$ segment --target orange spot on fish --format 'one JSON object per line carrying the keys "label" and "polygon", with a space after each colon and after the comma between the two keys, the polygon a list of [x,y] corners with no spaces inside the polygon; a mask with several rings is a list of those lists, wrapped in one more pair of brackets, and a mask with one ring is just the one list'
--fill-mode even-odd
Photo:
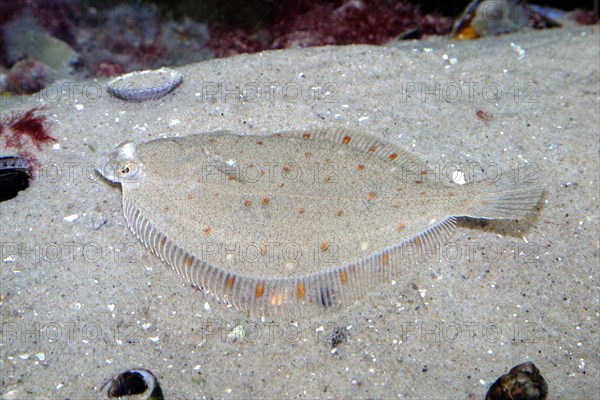
{"label": "orange spot on fish", "polygon": [[422,241],[420,237],[418,236],[413,239],[413,244],[414,242],[415,246],[420,246],[422,243]]}
{"label": "orange spot on fish", "polygon": [[249,201],[248,199],[244,201],[244,205],[247,207],[250,207],[252,203],[250,199]]}
{"label": "orange spot on fish", "polygon": [[283,171],[287,173],[288,172],[290,172],[291,168],[292,167],[288,164],[285,164],[282,169],[283,169]]}
{"label": "orange spot on fish", "polygon": [[347,280],[347,276],[346,272],[342,270],[339,273],[340,280],[342,284],[346,284]]}
{"label": "orange spot on fish", "polygon": [[257,141],[256,144],[258,145],[262,145],[265,143],[261,141]]}
{"label": "orange spot on fish", "polygon": [[255,297],[258,298],[262,297],[264,293],[264,284],[261,282],[259,282],[256,287],[255,292]]}
{"label": "orange spot on fish", "polygon": [[312,153],[308,152],[305,152],[305,158],[310,158],[312,157]]}
{"label": "orange spot on fish", "polygon": [[271,305],[280,305],[282,304],[285,299],[286,301],[288,297],[287,292],[280,292],[273,294],[271,298]]}
{"label": "orange spot on fish", "polygon": [[359,171],[361,171],[365,169],[365,165],[364,164],[361,164],[357,165],[356,169]]}
{"label": "orange spot on fish", "polygon": [[320,245],[320,249],[323,251],[328,251],[330,247],[330,245],[327,241],[323,241]]}
{"label": "orange spot on fish", "polygon": [[262,204],[265,206],[269,205],[270,201],[271,200],[267,197],[264,197],[262,200]]}
{"label": "orange spot on fish", "polygon": [[384,266],[389,266],[389,253],[385,252],[383,255],[382,260]]}
{"label": "orange spot on fish", "polygon": [[236,278],[232,275],[228,275],[225,284],[226,288],[230,289],[231,287],[232,289],[235,279]]}
{"label": "orange spot on fish", "polygon": [[405,225],[401,223],[398,223],[397,227],[396,225],[396,229],[398,232],[402,232],[405,228]]}
{"label": "orange spot on fish", "polygon": [[343,214],[343,210],[339,209],[336,212],[336,216],[339,217],[341,217]]}
{"label": "orange spot on fish", "polygon": [[303,283],[298,283],[297,286],[297,296],[299,299],[303,299],[305,295],[305,289]]}
{"label": "orange spot on fish", "polygon": [[324,182],[327,183],[329,183],[331,180],[332,179],[331,176],[325,176],[324,178]]}
{"label": "orange spot on fish", "polygon": [[376,147],[375,146],[371,146],[368,151],[371,153],[374,153],[376,151]]}
{"label": "orange spot on fish", "polygon": [[169,211],[169,207],[167,206],[166,205],[163,209],[163,212],[166,213]]}
{"label": "orange spot on fish", "polygon": [[424,170],[420,172],[420,175],[423,176],[428,174],[428,171]]}
{"label": "orange spot on fish", "polygon": [[351,140],[351,137],[349,136],[345,136],[343,139],[343,144],[349,144]]}
{"label": "orange spot on fish", "polygon": [[304,133],[303,136],[303,138],[308,139],[309,139],[311,135],[309,134],[311,133]]}
{"label": "orange spot on fish", "polygon": [[203,231],[205,236],[209,236],[212,230],[212,228],[210,227],[206,227]]}
{"label": "orange spot on fish", "polygon": [[305,209],[303,208],[299,208],[298,210],[299,214],[303,214],[305,213]]}
{"label": "orange spot on fish", "polygon": [[370,200],[374,200],[377,196],[378,195],[374,192],[369,192],[367,195],[367,199]]}
{"label": "orange spot on fish", "polygon": [[393,161],[394,160],[399,156],[395,153],[394,153],[389,156],[389,160]]}
{"label": "orange spot on fish", "polygon": [[193,258],[191,256],[187,255],[186,254],[185,263],[187,267],[191,267],[193,263]]}

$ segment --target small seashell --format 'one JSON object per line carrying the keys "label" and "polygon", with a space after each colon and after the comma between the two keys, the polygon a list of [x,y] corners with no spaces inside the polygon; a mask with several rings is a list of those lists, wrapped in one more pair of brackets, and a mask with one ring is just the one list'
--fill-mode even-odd
{"label": "small seashell", "polygon": [[527,26],[539,29],[558,27],[562,25],[551,18],[546,10],[538,7],[534,8],[529,6],[526,1],[512,0],[473,0],[466,8],[461,15],[455,22],[451,33],[451,37],[461,40],[467,40],[487,36],[498,35],[517,31]]}
{"label": "small seashell", "polygon": [[512,368],[509,373],[502,376],[491,386],[486,395],[485,400],[501,400],[508,399],[531,400],[542,400],[546,399],[548,392],[548,387],[546,382],[535,365],[531,362],[527,362],[518,365]]}
{"label": "small seashell", "polygon": [[28,165],[27,160],[19,157],[0,157],[0,202],[16,197],[19,191],[26,190],[29,186],[29,176],[27,171]]}
{"label": "small seashell", "polygon": [[163,395],[156,376],[151,371],[144,369],[134,369],[125,371],[115,376],[103,385],[101,392],[108,398],[121,398],[125,397],[130,399],[163,400]]}
{"label": "small seashell", "polygon": [[347,337],[348,332],[346,327],[341,327],[337,326],[328,337],[327,340],[329,344],[331,344],[332,349],[333,348],[337,348],[336,347],[343,342],[348,340]]}
{"label": "small seashell", "polygon": [[118,77],[112,80],[108,84],[107,91],[114,96],[127,101],[136,101],[140,102],[150,100],[156,100],[164,96],[176,88],[183,81],[183,75],[179,72],[175,70],[167,68],[163,68],[156,70],[148,70],[132,72]]}

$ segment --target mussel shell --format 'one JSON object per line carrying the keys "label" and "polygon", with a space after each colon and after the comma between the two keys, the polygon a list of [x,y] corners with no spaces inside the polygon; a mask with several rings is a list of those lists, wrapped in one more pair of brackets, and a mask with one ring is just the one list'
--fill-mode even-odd
{"label": "mussel shell", "polygon": [[27,189],[29,186],[28,163],[26,159],[18,157],[0,157],[0,202],[11,199],[17,196],[18,192]]}
{"label": "mussel shell", "polygon": [[121,398],[145,400],[164,400],[162,392],[156,376],[151,371],[144,369],[135,369],[125,371],[115,376],[103,385],[101,390],[107,399],[117,398]]}

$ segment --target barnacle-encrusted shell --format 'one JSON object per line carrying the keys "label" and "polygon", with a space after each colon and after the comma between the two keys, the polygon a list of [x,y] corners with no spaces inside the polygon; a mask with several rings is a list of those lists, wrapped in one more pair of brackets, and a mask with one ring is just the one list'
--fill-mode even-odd
{"label": "barnacle-encrusted shell", "polygon": [[536,366],[531,362],[525,362],[512,368],[508,374],[503,375],[495,381],[488,391],[485,400],[545,400],[548,393],[548,387],[545,380]]}
{"label": "barnacle-encrusted shell", "polygon": [[162,68],[157,70],[136,71],[118,77],[110,81],[107,86],[108,92],[121,99],[129,101],[143,101],[159,99],[173,90],[182,82],[183,76],[180,72],[169,68]]}

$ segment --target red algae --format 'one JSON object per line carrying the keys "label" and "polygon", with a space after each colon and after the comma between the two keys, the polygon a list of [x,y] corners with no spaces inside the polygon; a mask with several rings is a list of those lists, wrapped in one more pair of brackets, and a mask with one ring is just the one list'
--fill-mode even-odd
{"label": "red algae", "polygon": [[[327,3],[317,3],[309,2],[303,6],[307,12],[303,12],[302,7],[295,2],[291,3],[281,2],[279,13],[282,17],[276,21],[275,30],[277,39],[273,42],[273,47],[294,47],[298,46],[332,44],[338,45],[357,44],[368,44],[381,45],[406,32],[417,29],[425,33],[433,33],[433,26],[429,26],[429,22],[424,22],[423,17],[416,6],[402,1],[351,0],[343,2]],[[449,18],[443,31],[449,31],[451,24]]]}
{"label": "red algae", "polygon": [[41,152],[43,146],[57,140],[49,134],[49,123],[46,115],[36,115],[37,112],[42,111],[45,107],[35,107],[23,113],[14,113],[9,117],[0,120],[0,138],[2,138],[6,147],[16,149],[18,156],[27,159],[30,167],[28,171],[32,177],[32,167],[41,165],[32,152],[27,149],[29,143]]}
{"label": "red algae", "polygon": [[46,115],[33,115],[38,111],[42,110],[44,107],[36,107],[26,111],[23,115],[13,114],[6,123],[13,132],[10,139],[7,136],[7,144],[9,141],[15,145],[9,147],[21,147],[23,143],[22,139],[24,136],[29,137],[33,145],[40,151],[42,145],[57,140],[48,134],[48,123]]}
{"label": "red algae", "polygon": [[574,20],[578,23],[584,25],[593,25],[597,23],[599,19],[597,14],[594,11],[590,10],[577,9],[574,13]]}

